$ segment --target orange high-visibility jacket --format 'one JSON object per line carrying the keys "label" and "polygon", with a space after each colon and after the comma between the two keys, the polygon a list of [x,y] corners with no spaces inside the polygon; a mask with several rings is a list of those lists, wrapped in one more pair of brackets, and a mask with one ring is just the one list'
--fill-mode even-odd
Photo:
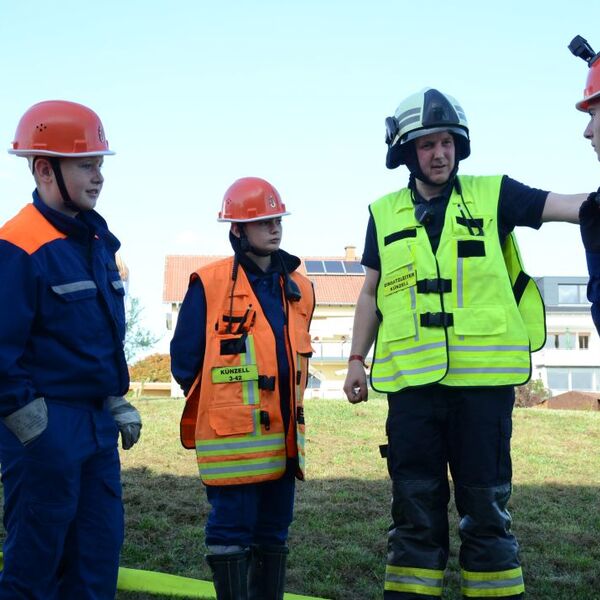
{"label": "orange high-visibility jacket", "polygon": [[308,360],[312,353],[309,328],[314,308],[314,292],[310,280],[296,272],[289,275],[300,288],[302,298],[296,302],[289,301],[284,297],[282,277],[282,296],[287,317],[286,336],[290,375],[290,422],[286,436],[281,410],[275,336],[243,269],[239,267],[235,287],[232,280],[233,257],[209,264],[191,275],[201,279],[206,297],[206,344],[203,366],[188,394],[180,425],[182,446],[196,449],[200,475],[205,485],[230,485],[278,479],[285,473],[287,457],[298,457],[298,478],[303,479],[305,466],[303,396],[308,374]]}

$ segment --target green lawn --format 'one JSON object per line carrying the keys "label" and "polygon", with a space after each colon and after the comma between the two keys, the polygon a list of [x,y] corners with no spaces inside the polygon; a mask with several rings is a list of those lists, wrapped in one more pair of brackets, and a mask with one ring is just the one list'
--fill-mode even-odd
{"label": "green lawn", "polygon": [[[381,598],[385,560],[386,533],[389,522],[390,489],[385,463],[379,456],[378,445],[384,442],[385,401],[375,399],[354,407],[343,401],[310,400],[306,404],[308,473],[307,482],[299,482],[295,518],[290,535],[290,552],[287,591],[338,600],[372,600]],[[592,413],[519,409],[514,414],[513,456],[515,487],[510,508],[514,519],[513,529],[520,541],[528,598],[534,600],[592,600],[600,595],[600,413]],[[155,399],[135,401],[145,420],[141,442],[131,451],[122,453],[127,529],[121,564],[128,567],[158,571],[203,579],[211,578],[203,559],[203,527],[208,508],[196,468],[194,453],[180,448],[178,426],[183,401]],[[460,599],[457,560],[456,512],[452,506],[452,541],[445,600]],[[119,599],[154,599],[158,596],[122,592]]]}

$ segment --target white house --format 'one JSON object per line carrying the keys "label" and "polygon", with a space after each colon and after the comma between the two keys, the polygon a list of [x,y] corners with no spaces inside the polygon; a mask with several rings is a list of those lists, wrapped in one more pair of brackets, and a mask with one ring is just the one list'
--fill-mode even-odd
{"label": "white house", "polygon": [[550,389],[553,395],[572,390],[583,391],[600,391],[600,339],[591,318],[590,305],[586,297],[587,277],[566,277],[543,277],[536,280],[546,307],[547,340],[544,348],[533,355],[533,377],[541,377],[545,387]]}

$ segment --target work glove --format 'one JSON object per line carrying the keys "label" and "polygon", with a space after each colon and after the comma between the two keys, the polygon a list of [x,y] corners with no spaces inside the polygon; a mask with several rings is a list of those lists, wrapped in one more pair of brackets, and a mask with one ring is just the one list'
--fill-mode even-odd
{"label": "work glove", "polygon": [[30,402],[2,419],[5,425],[20,441],[23,445],[27,445],[41,435],[47,427],[48,423],[48,415],[46,402],[43,397],[39,397]]}
{"label": "work glove", "polygon": [[133,405],[128,402],[121,396],[111,396],[107,398],[107,406],[114,418],[121,434],[122,448],[126,450],[130,449],[139,439],[142,427],[142,423],[140,415]]}
{"label": "work glove", "polygon": [[597,192],[593,192],[581,205],[579,211],[580,230],[583,243],[586,251],[595,254],[600,253],[600,187]]}

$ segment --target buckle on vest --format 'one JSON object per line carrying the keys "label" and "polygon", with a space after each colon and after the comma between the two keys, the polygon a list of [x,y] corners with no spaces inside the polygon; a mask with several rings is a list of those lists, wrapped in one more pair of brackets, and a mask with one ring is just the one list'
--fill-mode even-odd
{"label": "buckle on vest", "polygon": [[416,286],[418,293],[446,293],[451,292],[452,288],[452,283],[450,279],[435,278],[437,279],[426,279],[418,280]]}
{"label": "buckle on vest", "polygon": [[244,333],[242,336],[233,338],[225,339],[220,341],[220,355],[234,355],[239,354],[246,353],[246,345],[247,333]]}
{"label": "buckle on vest", "polygon": [[426,327],[447,327],[453,325],[453,317],[452,313],[448,313],[444,312],[434,313],[429,312],[427,313],[422,313],[420,316],[420,325]]}
{"label": "buckle on vest", "polygon": [[271,425],[269,413],[266,411],[260,411],[260,424],[264,426],[265,430],[270,430],[270,423]]}
{"label": "buckle on vest", "polygon": [[275,376],[271,376],[259,375],[258,380],[258,388],[264,390],[271,391],[275,391]]}

